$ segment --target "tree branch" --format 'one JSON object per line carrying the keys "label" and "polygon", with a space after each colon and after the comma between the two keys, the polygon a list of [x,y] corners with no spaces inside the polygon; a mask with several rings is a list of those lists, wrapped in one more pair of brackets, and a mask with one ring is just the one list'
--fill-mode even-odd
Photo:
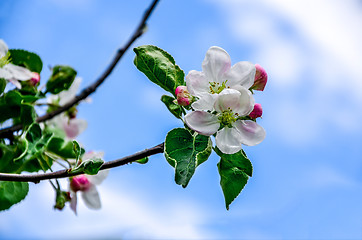
{"label": "tree branch", "polygon": [[[36,122],[40,123],[50,119],[63,112],[66,111],[78,103],[86,98],[91,94],[96,91],[99,85],[101,85],[105,80],[111,73],[124,54],[129,48],[145,31],[146,25],[149,18],[159,0],[154,0],[150,6],[144,14],[144,15],[136,30],[128,41],[123,48],[119,49],[110,64],[105,70],[101,76],[92,84],[86,88],[79,94],[73,99],[63,106],[54,111],[37,118]],[[17,124],[19,125],[14,125],[10,127],[1,129],[0,132],[0,138],[8,137],[12,135],[13,132],[18,131],[22,129],[22,124]]]}
{"label": "tree branch", "polygon": [[[85,173],[84,172],[70,173],[71,169],[64,169],[66,170],[61,170],[53,172],[46,173],[40,174],[27,174],[29,175],[21,174],[14,174],[0,173],[0,181],[6,181],[27,182],[31,182],[38,183],[42,180],[65,178]],[[146,157],[160,153],[163,153],[164,149],[164,143],[155,146],[149,149],[146,149],[137,153],[116,160],[105,162],[102,166],[100,170],[108,169],[124,165]]]}

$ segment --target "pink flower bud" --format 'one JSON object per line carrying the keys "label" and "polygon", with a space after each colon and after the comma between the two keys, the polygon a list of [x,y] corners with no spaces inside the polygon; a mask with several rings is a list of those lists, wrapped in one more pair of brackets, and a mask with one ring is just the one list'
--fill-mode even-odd
{"label": "pink flower bud", "polygon": [[250,118],[255,119],[262,116],[262,108],[261,104],[257,103],[254,105],[254,109],[253,110],[249,115]]}
{"label": "pink flower bud", "polygon": [[32,79],[31,77],[30,82],[32,86],[36,86],[40,81],[40,77],[39,73],[35,72],[32,72]]}
{"label": "pink flower bud", "polygon": [[175,91],[175,92],[177,99],[177,103],[182,106],[188,106],[191,102],[192,97],[189,93],[186,86],[178,86]]}
{"label": "pink flower bud", "polygon": [[81,191],[86,191],[90,188],[91,184],[86,176],[83,174],[84,175],[80,175],[73,177],[70,183],[70,187],[74,192]]}
{"label": "pink flower bud", "polygon": [[263,91],[267,82],[267,78],[268,78],[266,71],[258,64],[256,64],[255,67],[256,67],[256,71],[254,83],[251,88],[251,89],[261,91]]}

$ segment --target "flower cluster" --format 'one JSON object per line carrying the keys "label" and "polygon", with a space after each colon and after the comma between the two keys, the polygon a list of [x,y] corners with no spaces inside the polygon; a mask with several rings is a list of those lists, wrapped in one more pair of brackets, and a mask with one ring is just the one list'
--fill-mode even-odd
{"label": "flower cluster", "polygon": [[253,96],[253,90],[263,91],[267,81],[267,75],[264,69],[259,65],[255,65],[249,62],[239,62],[231,66],[231,60],[229,55],[223,48],[213,46],[208,50],[202,64],[202,72],[193,70],[186,76],[186,86],[181,86],[176,89],[177,103],[183,106],[190,104],[193,111],[187,113],[184,118],[185,122],[189,128],[203,135],[210,136],[215,134],[215,139],[216,145],[224,154],[232,154],[242,150],[242,144],[252,146],[257,144],[264,140],[266,134],[264,129],[256,123],[256,118],[261,117],[262,113],[262,109],[260,104],[255,104]]}

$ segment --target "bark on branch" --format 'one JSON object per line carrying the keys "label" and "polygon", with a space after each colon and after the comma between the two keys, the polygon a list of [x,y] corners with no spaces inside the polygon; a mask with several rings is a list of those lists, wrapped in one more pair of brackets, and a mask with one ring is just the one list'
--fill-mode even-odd
{"label": "bark on branch", "polygon": [[[43,180],[53,179],[66,178],[72,176],[83,174],[83,172],[77,173],[70,173],[71,168],[58,171],[40,174],[14,174],[0,173],[0,181],[5,181],[28,182],[32,182],[37,183]],[[124,165],[146,157],[160,153],[163,153],[164,149],[164,143],[159,144],[153,147],[125,157],[116,160],[105,162],[102,166],[100,170],[108,169]]]}

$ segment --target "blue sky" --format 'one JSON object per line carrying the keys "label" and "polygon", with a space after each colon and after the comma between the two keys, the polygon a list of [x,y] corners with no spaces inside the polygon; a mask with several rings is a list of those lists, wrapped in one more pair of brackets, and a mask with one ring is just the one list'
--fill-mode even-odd
{"label": "blue sky", "polygon": [[[77,217],[68,208],[61,212],[53,211],[54,193],[48,183],[30,184],[30,193],[23,202],[0,214],[0,238],[27,238],[38,239],[61,238],[188,239],[362,239],[362,233],[362,100],[362,2],[357,0],[306,0],[302,1],[270,0],[249,1],[223,0],[168,1],[163,0],[159,4],[149,22],[148,32],[133,45],[154,44],[168,51],[184,71],[201,70],[201,63],[208,48],[216,44],[228,51],[234,63],[245,60],[262,65],[268,71],[269,79],[265,92],[256,92],[255,98],[264,108],[263,118],[258,122],[266,129],[267,137],[260,145],[244,148],[254,166],[254,174],[240,195],[226,212],[216,165],[219,160],[215,153],[208,161],[199,167],[185,190],[173,182],[174,173],[161,154],[153,156],[147,165],[134,164],[110,170],[109,176],[99,187],[103,206],[100,211],[88,210],[81,201]],[[82,88],[95,80],[110,61],[116,49],[126,42],[150,1],[50,0],[2,0],[0,4],[0,35],[11,48],[21,48],[39,53],[45,66],[41,76],[44,82],[49,75],[48,65],[65,64],[72,65],[83,79]],[[161,143],[168,131],[182,125],[166,109],[159,100],[164,91],[146,79],[133,65],[134,52],[128,51],[108,80],[92,96],[92,103],[81,103],[78,118],[88,119],[88,129],[77,139],[89,150],[105,151],[105,160],[113,160]]]}

